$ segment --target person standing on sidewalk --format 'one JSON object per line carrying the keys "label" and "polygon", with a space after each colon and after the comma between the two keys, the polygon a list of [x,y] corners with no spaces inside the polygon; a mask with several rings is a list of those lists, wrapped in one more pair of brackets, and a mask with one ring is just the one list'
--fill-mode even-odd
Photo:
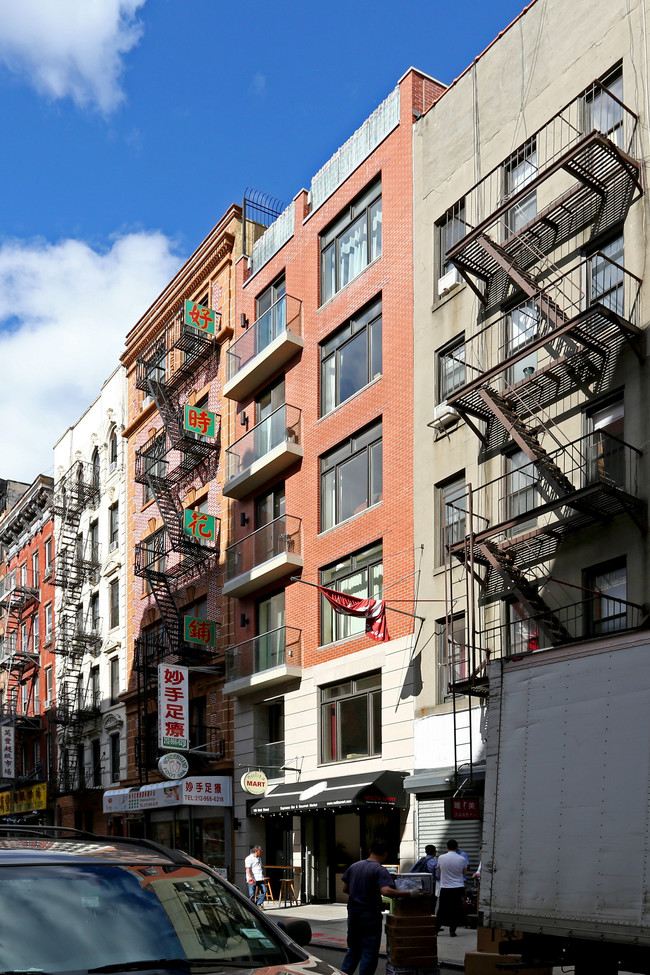
{"label": "person standing on sidewalk", "polygon": [[440,892],[438,910],[438,930],[444,925],[448,925],[450,936],[455,938],[457,926],[462,922],[462,906],[467,868],[466,858],[458,853],[458,842],[451,838],[447,843],[447,852],[438,858],[438,868],[440,875]]}
{"label": "person standing on sidewalk", "polygon": [[249,899],[257,904],[260,909],[263,906],[266,894],[266,888],[261,855],[262,851],[262,847],[258,845],[252,848],[251,852],[245,859],[245,868]]}
{"label": "person standing on sidewalk", "polygon": [[348,914],[347,942],[348,946],[342,965],[343,975],[352,975],[359,965],[359,975],[374,975],[378,962],[382,931],[382,897],[399,897],[422,896],[421,890],[396,890],[392,876],[384,866],[388,851],[387,845],[379,841],[372,841],[368,859],[353,863],[342,876],[343,890],[348,896],[347,910]]}

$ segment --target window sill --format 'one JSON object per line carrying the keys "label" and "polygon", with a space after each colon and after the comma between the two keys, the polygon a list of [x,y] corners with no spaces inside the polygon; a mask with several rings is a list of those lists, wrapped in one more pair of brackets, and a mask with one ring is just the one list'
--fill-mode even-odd
{"label": "window sill", "polygon": [[349,524],[362,517],[369,512],[378,509],[383,503],[383,498],[382,500],[354,514],[348,518],[326,529],[324,529],[316,536],[319,538],[326,536],[338,529]]}
{"label": "window sill", "polygon": [[357,763],[363,761],[367,761],[370,759],[381,759],[381,752],[361,756],[361,755],[353,757],[347,757],[336,760],[326,761],[321,761],[318,763],[318,767],[338,767],[343,764],[352,763]]}
{"label": "window sill", "polygon": [[381,649],[376,640],[373,639],[364,631],[341,638],[338,640],[325,644],[321,644],[316,648],[317,652],[333,648],[355,640],[365,640],[369,641],[367,645],[364,645],[363,650],[371,647],[375,649]]}
{"label": "window sill", "polygon": [[435,297],[431,307],[431,311],[435,312],[447,303],[465,291],[468,287],[466,283],[462,283],[461,285],[453,290],[449,294],[439,297]]}
{"label": "window sill", "polygon": [[323,309],[329,306],[341,295],[354,284],[372,267],[381,261],[383,254],[381,254],[365,266],[360,272],[338,291],[320,305],[317,311],[319,312]]}

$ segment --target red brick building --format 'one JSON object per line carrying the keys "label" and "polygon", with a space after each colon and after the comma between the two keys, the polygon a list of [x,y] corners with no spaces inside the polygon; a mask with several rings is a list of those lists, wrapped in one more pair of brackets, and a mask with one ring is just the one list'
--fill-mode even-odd
{"label": "red brick building", "polygon": [[52,571],[54,552],[52,504],[53,482],[51,477],[40,475],[0,521],[0,545],[3,551],[6,573],[0,583],[0,730],[3,745],[0,772],[0,817],[7,815],[16,820],[33,821],[54,822],[54,769],[55,727],[51,720],[55,697],[54,614],[54,593]]}
{"label": "red brick building", "polygon": [[[413,618],[419,557],[413,545],[412,476],[413,346],[412,124],[443,92],[443,85],[411,68],[392,93],[298,195],[237,266],[237,332],[228,349],[224,395],[236,404],[227,433],[225,495],[232,500],[232,543],[225,552],[224,594],[232,598],[236,637],[226,654],[226,692],[234,701],[235,765],[265,770],[273,788],[260,800],[235,789],[235,813],[240,823],[237,880],[243,881],[243,860],[252,841],[261,841],[270,868],[271,883],[292,877],[306,900],[334,900],[342,871],[366,849],[371,836],[382,836],[390,843],[392,861],[412,855],[412,829],[401,779],[412,768],[414,663],[411,658],[418,622]],[[389,641],[378,642],[365,635],[365,621],[335,614],[313,586],[320,584],[363,598],[383,596],[387,600]]]}

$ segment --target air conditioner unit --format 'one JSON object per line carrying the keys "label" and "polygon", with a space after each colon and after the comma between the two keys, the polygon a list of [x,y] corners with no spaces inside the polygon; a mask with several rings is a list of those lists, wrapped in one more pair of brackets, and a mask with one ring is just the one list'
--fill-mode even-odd
{"label": "air conditioner unit", "polygon": [[118,541],[116,540],[112,540],[109,545],[109,549],[111,552],[117,549],[118,545]]}
{"label": "air conditioner unit", "polygon": [[448,405],[446,401],[443,401],[434,408],[433,420],[430,425],[435,427],[444,428],[456,422],[459,418],[459,412],[452,406]]}
{"label": "air conditioner unit", "polygon": [[461,275],[457,268],[453,267],[438,279],[438,297],[441,297],[445,296],[453,291],[461,285],[462,281]]}

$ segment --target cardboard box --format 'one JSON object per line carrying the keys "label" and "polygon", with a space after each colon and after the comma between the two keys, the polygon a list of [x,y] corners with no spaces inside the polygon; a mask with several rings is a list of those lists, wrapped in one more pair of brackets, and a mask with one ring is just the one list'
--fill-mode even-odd
{"label": "cardboard box", "polygon": [[390,909],[390,913],[397,917],[422,916],[427,916],[431,917],[431,898],[427,896],[412,898],[411,897],[405,898],[390,898],[391,905]]}
{"label": "cardboard box", "polygon": [[510,938],[520,939],[521,935],[517,933],[509,933],[502,929],[481,927],[477,927],[477,950],[498,953],[499,949],[499,942],[508,940]]}
{"label": "cardboard box", "polygon": [[[521,955],[517,954],[502,955],[495,953],[479,951],[465,953],[465,975],[503,975],[504,970],[502,966],[506,964],[515,964],[521,961]],[[516,968],[517,975],[552,975],[551,967],[533,967],[525,966]]]}
{"label": "cardboard box", "polygon": [[429,953],[437,953],[437,937],[435,933],[432,934],[406,935],[392,935],[387,938],[387,949],[389,953],[394,949],[409,949],[415,952],[419,950],[426,951]]}
{"label": "cardboard box", "polygon": [[438,963],[438,956],[435,950],[431,953],[422,950],[418,951],[402,950],[391,950],[387,954],[389,962],[395,967],[414,967],[418,966],[424,968],[437,967]]}
{"label": "cardboard box", "polygon": [[386,919],[386,930],[387,934],[391,932],[397,933],[418,932],[436,931],[437,927],[437,919],[434,915],[402,917],[401,916],[389,915]]}

